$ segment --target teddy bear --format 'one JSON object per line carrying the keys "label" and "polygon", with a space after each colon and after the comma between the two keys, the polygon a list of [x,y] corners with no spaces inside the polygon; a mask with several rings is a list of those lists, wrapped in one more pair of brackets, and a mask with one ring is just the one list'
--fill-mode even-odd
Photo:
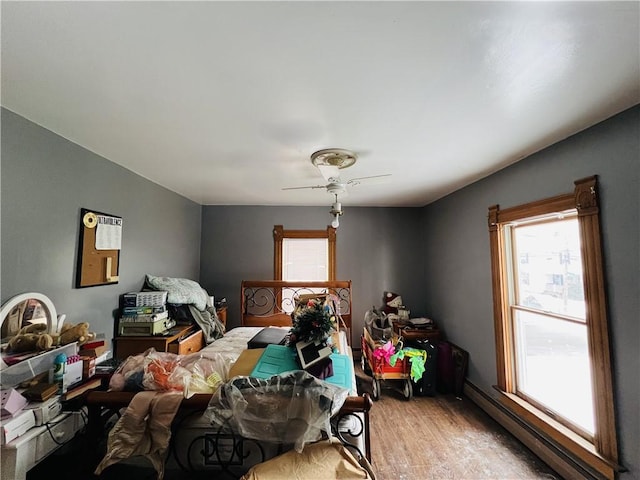
{"label": "teddy bear", "polygon": [[95,338],[95,333],[89,331],[89,322],[81,322],[75,325],[65,323],[58,334],[51,334],[47,333],[47,324],[34,324],[23,327],[14,337],[9,340],[7,347],[8,350],[15,353],[46,350],[54,346],[66,345],[73,342],[77,342],[81,345]]}
{"label": "teddy bear", "polygon": [[75,325],[67,323],[63,324],[59,333],[51,335],[54,345],[64,345],[75,342],[80,346],[96,338],[96,333],[89,331],[89,322],[81,322]]}
{"label": "teddy bear", "polygon": [[8,343],[7,349],[12,352],[17,353],[33,351],[45,350],[49,348],[53,345],[53,340],[51,336],[46,333],[48,326],[45,324],[31,324],[21,328],[16,335],[11,338]]}

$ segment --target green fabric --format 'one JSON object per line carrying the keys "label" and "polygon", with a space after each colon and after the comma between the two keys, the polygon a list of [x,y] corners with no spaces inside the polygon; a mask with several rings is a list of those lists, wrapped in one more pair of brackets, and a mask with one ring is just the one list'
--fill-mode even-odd
{"label": "green fabric", "polygon": [[405,356],[408,357],[411,365],[411,378],[416,382],[421,379],[425,369],[426,355],[426,351],[409,347],[407,347],[398,351],[389,358],[389,363],[393,368],[398,360],[403,360]]}

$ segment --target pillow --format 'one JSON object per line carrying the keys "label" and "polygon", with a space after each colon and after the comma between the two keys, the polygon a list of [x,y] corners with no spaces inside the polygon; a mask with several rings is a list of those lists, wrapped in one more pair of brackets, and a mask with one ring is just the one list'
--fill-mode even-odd
{"label": "pillow", "polygon": [[192,304],[199,310],[205,310],[207,306],[207,292],[195,281],[183,278],[159,277],[147,274],[146,281],[149,286],[157,290],[168,291],[167,302],[173,304]]}

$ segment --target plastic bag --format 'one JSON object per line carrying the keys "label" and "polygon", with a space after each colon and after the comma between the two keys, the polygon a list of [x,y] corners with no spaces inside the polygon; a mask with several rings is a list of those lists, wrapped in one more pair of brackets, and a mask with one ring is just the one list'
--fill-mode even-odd
{"label": "plastic bag", "polygon": [[147,354],[151,352],[155,352],[155,349],[150,348],[143,353],[127,357],[116,369],[110,378],[109,383],[109,389],[113,391],[140,391],[144,390],[143,382],[144,368],[144,360]]}
{"label": "plastic bag", "polygon": [[245,438],[287,444],[293,444],[296,451],[301,452],[306,443],[320,440],[323,430],[330,433],[330,418],[339,411],[349,394],[348,390],[321,380],[302,370],[295,370],[263,379],[251,377],[235,377],[220,387],[210,400],[205,414],[212,424],[221,427],[228,427]]}
{"label": "plastic bag", "polygon": [[365,327],[372,338],[377,341],[381,339],[385,341],[393,337],[393,329],[391,320],[385,312],[379,311],[374,307],[366,312],[365,311],[364,322]]}
{"label": "plastic bag", "polygon": [[174,384],[181,384],[185,397],[189,398],[196,393],[202,393],[213,394],[228,378],[228,374],[234,359],[228,354],[212,352],[196,352],[196,353],[182,357],[179,362],[177,367],[171,375],[169,380]]}
{"label": "plastic bag", "polygon": [[144,367],[143,384],[146,390],[158,390],[162,391],[175,390],[182,390],[182,384],[175,384],[170,382],[169,378],[178,364],[179,355],[169,352],[162,352],[152,351],[145,356]]}
{"label": "plastic bag", "polygon": [[227,380],[230,367],[234,359],[229,354],[208,352],[198,352],[188,355],[180,355],[169,352],[159,352],[151,348],[141,354],[128,357],[118,368],[111,377],[109,386],[112,391],[140,391],[145,390],[168,391],[183,391],[185,397],[189,398],[196,393],[214,393],[221,384]]}

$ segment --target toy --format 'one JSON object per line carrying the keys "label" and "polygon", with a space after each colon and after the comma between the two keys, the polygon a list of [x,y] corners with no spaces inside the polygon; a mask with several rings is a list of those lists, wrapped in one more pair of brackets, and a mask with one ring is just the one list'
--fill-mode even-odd
{"label": "toy", "polygon": [[398,314],[398,308],[403,305],[402,298],[399,294],[387,291],[385,291],[383,296],[383,300],[384,304],[382,308],[382,311],[387,314]]}
{"label": "toy", "polygon": [[53,340],[51,336],[46,333],[47,328],[47,324],[32,324],[21,328],[16,335],[9,340],[7,347],[8,351],[16,353],[43,350],[50,348],[53,344]]}
{"label": "toy", "polygon": [[95,338],[95,333],[89,331],[89,322],[81,322],[76,325],[66,324],[62,325],[60,333],[56,334],[50,334],[46,332],[47,328],[47,324],[34,324],[23,327],[16,335],[9,340],[7,347],[8,350],[15,353],[46,350],[56,345],[64,345],[75,342],[81,345]]}
{"label": "toy", "polygon": [[81,322],[75,325],[67,324],[63,324],[59,334],[52,334],[53,344],[58,345],[64,345],[75,342],[80,346],[89,341],[95,339],[96,335],[95,333],[89,331],[89,322]]}

